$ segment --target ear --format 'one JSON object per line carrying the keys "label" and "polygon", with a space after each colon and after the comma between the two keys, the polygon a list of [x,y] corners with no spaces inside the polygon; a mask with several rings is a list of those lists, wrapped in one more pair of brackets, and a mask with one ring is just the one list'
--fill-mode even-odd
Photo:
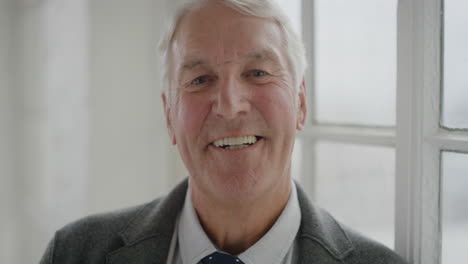
{"label": "ear", "polygon": [[169,104],[170,104],[167,100],[166,93],[164,92],[162,92],[161,96],[163,103],[164,111],[165,113],[166,125],[168,132],[172,145],[176,145],[176,140],[174,132],[171,121],[170,109]]}
{"label": "ear", "polygon": [[296,124],[296,129],[301,131],[304,127],[306,121],[307,109],[306,91],[305,86],[305,81],[303,78],[298,92],[298,102],[297,100],[298,107],[297,111],[298,109]]}

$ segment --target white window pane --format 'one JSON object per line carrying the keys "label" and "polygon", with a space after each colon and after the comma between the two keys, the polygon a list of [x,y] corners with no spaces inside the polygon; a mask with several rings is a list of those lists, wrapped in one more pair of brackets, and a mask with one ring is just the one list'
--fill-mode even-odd
{"label": "white window pane", "polygon": [[445,0],[444,3],[444,66],[443,101],[442,120],[442,124],[447,127],[454,128],[468,128],[468,35],[468,1],[464,0]]}
{"label": "white window pane", "polygon": [[315,13],[315,55],[314,72],[316,95],[316,121],[323,123],[333,123],[384,126],[395,126],[396,74],[396,16],[397,0],[361,0],[357,1],[345,0],[316,0]]}
{"label": "white window pane", "polygon": [[394,174],[395,154],[392,148],[346,144],[319,142],[316,147],[317,163],[317,170],[314,189],[316,201],[319,205],[327,210],[341,222],[382,243],[393,249],[394,242]]}
{"label": "white window pane", "polygon": [[449,264],[468,263],[468,256],[466,252],[468,249],[468,155],[450,152],[443,152],[442,159],[442,227],[443,231],[442,240],[442,264]]}

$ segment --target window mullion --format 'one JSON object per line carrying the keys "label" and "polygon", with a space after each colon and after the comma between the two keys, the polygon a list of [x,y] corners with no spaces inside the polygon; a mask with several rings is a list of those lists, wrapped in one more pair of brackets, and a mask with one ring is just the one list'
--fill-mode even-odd
{"label": "window mullion", "polygon": [[397,95],[396,190],[396,251],[412,263],[436,264],[440,263],[440,146],[429,140],[439,132],[440,92],[440,83],[441,18],[441,0],[420,0],[408,1],[400,0],[398,7],[398,34]]}
{"label": "window mullion", "polygon": [[340,125],[314,125],[306,128],[303,132],[298,135],[302,138],[312,138],[316,140],[326,140],[338,142],[372,145],[388,146],[393,147],[395,146],[395,128],[387,128],[359,127]]}
{"label": "window mullion", "polygon": [[468,133],[464,132],[457,132],[443,131],[435,135],[427,137],[427,141],[436,146],[440,149],[453,151],[457,152],[461,152],[468,153]]}

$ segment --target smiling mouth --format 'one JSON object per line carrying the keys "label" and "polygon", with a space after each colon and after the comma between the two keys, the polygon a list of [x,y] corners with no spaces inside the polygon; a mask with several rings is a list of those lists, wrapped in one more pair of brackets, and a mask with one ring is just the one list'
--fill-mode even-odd
{"label": "smiling mouth", "polygon": [[256,136],[242,136],[240,137],[228,137],[217,140],[211,143],[211,145],[228,150],[237,150],[249,147],[249,146],[253,145],[263,138],[264,137]]}

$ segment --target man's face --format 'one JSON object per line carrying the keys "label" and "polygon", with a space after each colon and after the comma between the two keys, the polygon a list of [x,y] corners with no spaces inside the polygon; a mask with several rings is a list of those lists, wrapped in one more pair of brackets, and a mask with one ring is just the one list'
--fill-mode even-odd
{"label": "man's face", "polygon": [[304,123],[306,108],[305,103],[304,86],[300,85],[299,94],[294,87],[293,75],[287,58],[283,35],[277,24],[270,20],[243,15],[221,4],[211,3],[202,8],[191,11],[181,19],[170,49],[171,66],[170,75],[170,96],[163,95],[169,133],[173,142],[177,145],[182,158],[190,174],[192,187],[204,193],[218,198],[239,199],[264,193],[290,181],[290,162],[296,129],[300,129]]}

